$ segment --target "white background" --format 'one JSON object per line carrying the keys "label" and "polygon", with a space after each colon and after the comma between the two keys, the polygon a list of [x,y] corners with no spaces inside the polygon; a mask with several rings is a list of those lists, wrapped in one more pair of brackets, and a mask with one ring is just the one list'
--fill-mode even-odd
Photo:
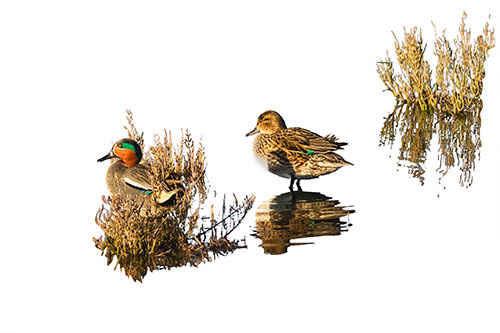
{"label": "white background", "polygon": [[[427,58],[433,62],[433,21],[453,39],[464,8],[475,37],[491,12],[491,22],[498,32],[500,14],[491,1],[348,2],[318,1],[79,1],[3,1],[0,5],[0,133],[2,140],[2,215],[0,241],[0,332],[178,331],[233,332],[498,332],[500,328],[500,222],[499,137],[500,81],[497,45],[486,64],[482,134],[483,146],[471,189],[459,188],[457,173],[445,178],[446,191],[436,183],[436,150],[430,153],[425,187],[396,167],[395,150],[377,146],[383,118],[392,110],[393,100],[377,76],[375,63],[393,48],[392,29],[401,39],[403,27],[421,26],[428,45]],[[209,183],[218,193],[257,194],[256,205],[287,190],[288,181],[268,173],[256,163],[252,151],[252,139],[243,135],[254,128],[258,114],[272,108],[281,113],[289,126],[300,126],[322,134],[334,133],[349,144],[341,154],[356,165],[320,179],[302,182],[303,190],[318,191],[355,208],[350,231],[340,236],[314,239],[315,245],[292,247],[286,255],[265,256],[259,242],[249,236],[254,226],[255,207],[240,228],[240,235],[246,235],[249,248],[196,268],[187,267],[148,274],[142,284],[134,282],[112,267],[94,246],[91,238],[102,234],[93,220],[103,194],[107,194],[104,178],[108,164],[95,161],[108,152],[113,142],[125,136],[125,109],[132,109],[138,129],[145,132],[146,145],[152,144],[153,134],[170,128],[176,138],[186,127],[207,146]]]}

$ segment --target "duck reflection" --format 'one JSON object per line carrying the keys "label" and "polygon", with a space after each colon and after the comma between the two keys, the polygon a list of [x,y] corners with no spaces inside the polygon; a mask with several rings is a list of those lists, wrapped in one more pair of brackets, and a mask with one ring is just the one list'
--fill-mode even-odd
{"label": "duck reflection", "polygon": [[341,221],[340,218],[356,212],[352,209],[347,209],[343,206],[339,206],[340,202],[320,193],[314,192],[287,192],[279,195],[261,204],[256,213],[256,230],[253,236],[262,240],[262,246],[266,254],[282,254],[287,252],[289,246],[294,245],[299,245],[312,244],[312,242],[290,242],[296,239],[329,235],[339,235],[343,232],[347,231],[351,224],[346,221]]}

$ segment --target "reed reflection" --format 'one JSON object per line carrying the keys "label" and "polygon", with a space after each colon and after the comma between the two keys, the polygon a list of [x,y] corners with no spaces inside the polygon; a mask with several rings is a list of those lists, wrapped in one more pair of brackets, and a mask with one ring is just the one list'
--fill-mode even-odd
{"label": "reed reflection", "polygon": [[348,220],[341,220],[341,218],[355,212],[353,209],[349,209],[344,206],[339,206],[340,202],[320,193],[314,192],[287,192],[274,197],[259,206],[256,213],[256,228],[253,236],[262,240],[262,246],[265,253],[274,255],[286,253],[289,246],[298,245],[313,244],[313,242],[291,242],[296,239],[324,236],[336,236],[347,231],[351,225]]}
{"label": "reed reflection", "polygon": [[410,174],[424,184],[425,163],[433,135],[437,136],[439,166],[436,171],[440,174],[440,180],[456,165],[460,171],[459,182],[461,186],[468,187],[472,184],[476,160],[479,158],[481,145],[480,130],[481,119],[480,115],[482,104],[480,99],[477,104],[470,105],[468,109],[462,112],[454,114],[445,111],[423,110],[415,105],[397,106],[385,121],[381,133],[381,145],[388,144],[392,147],[396,138],[396,132],[399,131],[401,144],[398,157],[400,166],[406,166]]}

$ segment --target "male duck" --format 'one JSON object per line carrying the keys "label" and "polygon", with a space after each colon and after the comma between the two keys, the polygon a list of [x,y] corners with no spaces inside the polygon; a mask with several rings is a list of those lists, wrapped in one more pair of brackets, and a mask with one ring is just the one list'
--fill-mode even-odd
{"label": "male duck", "polygon": [[115,143],[108,154],[97,160],[98,163],[108,159],[115,159],[108,169],[106,176],[106,183],[112,197],[123,195],[130,197],[137,202],[142,203],[146,199],[150,201],[153,197],[157,204],[164,206],[169,206],[174,204],[178,198],[183,195],[184,189],[181,181],[177,175],[171,174],[168,178],[164,180],[164,190],[154,196],[151,195],[153,191],[151,176],[151,166],[144,164],[139,164],[142,158],[142,152],[140,147],[134,140],[128,139],[122,139]]}

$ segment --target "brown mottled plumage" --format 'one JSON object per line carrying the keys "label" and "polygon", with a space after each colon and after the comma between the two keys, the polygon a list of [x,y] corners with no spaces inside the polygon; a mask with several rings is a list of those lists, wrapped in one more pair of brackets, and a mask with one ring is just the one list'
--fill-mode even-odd
{"label": "brown mottled plumage", "polygon": [[330,135],[324,137],[305,129],[297,127],[287,128],[283,119],[276,111],[266,111],[259,116],[256,128],[247,134],[248,136],[259,133],[254,142],[254,150],[257,156],[266,159],[269,171],[279,176],[291,179],[290,186],[290,190],[293,191],[293,183],[297,178],[297,187],[300,192],[301,188],[299,183],[301,179],[310,179],[334,172],[344,165],[353,165],[334,152],[334,151],[342,148],[346,143],[338,142],[336,136]]}

